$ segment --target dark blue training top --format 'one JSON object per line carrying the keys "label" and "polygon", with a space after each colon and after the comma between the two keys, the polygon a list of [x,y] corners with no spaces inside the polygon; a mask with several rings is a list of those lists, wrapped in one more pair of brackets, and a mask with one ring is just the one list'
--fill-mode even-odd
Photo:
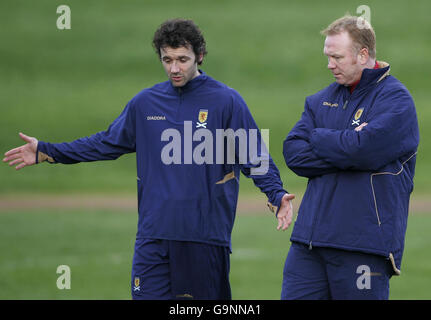
{"label": "dark blue training top", "polygon": [[[241,96],[234,90],[202,73],[181,88],[176,88],[168,81],[156,85],[140,92],[129,102],[122,113],[110,126],[107,130],[67,143],[53,144],[39,141],[38,150],[53,158],[55,162],[67,164],[88,161],[115,159],[126,153],[136,152],[138,185],[138,206],[139,214],[137,238],[149,238],[199,242],[224,246],[229,246],[235,216],[239,187],[240,170],[247,176],[253,178],[254,182],[267,196],[270,207],[277,210],[285,193],[277,168],[268,154],[267,161],[256,162],[256,157],[265,154],[260,152],[260,131],[256,137],[257,126]],[[216,146],[220,145],[216,140],[228,132],[228,128],[237,134],[234,161],[227,159],[232,152],[232,143],[225,137],[220,151]],[[249,156],[250,146],[256,139],[258,153],[254,156]],[[245,131],[246,136],[244,152],[239,145]]]}

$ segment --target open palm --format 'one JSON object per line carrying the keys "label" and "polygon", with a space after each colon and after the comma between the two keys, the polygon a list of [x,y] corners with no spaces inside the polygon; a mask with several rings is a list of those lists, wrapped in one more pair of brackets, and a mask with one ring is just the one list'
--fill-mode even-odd
{"label": "open palm", "polygon": [[16,165],[15,169],[18,170],[26,166],[34,165],[36,162],[36,156],[38,140],[34,137],[30,137],[22,133],[19,133],[21,139],[27,142],[25,145],[12,149],[5,153],[5,157],[2,162],[9,162],[9,166],[13,166]]}

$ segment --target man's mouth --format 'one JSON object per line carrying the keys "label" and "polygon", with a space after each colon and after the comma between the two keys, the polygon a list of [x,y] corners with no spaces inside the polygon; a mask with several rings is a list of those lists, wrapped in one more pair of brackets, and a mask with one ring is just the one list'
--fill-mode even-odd
{"label": "man's mouth", "polygon": [[182,80],[182,76],[171,76],[171,78],[173,81],[178,82]]}

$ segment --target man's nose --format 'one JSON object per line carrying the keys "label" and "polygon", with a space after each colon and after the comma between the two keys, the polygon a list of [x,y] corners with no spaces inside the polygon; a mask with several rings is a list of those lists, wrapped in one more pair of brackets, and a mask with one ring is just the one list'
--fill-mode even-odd
{"label": "man's nose", "polygon": [[178,73],[180,70],[178,65],[176,61],[174,61],[171,66],[171,73]]}
{"label": "man's nose", "polygon": [[333,69],[335,68],[335,64],[333,60],[334,59],[328,58],[328,63],[327,68],[329,69]]}

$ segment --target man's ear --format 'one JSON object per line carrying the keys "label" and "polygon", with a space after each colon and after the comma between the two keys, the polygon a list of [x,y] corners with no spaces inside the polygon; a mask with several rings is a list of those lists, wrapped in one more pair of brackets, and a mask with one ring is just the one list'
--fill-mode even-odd
{"label": "man's ear", "polygon": [[369,58],[369,53],[367,48],[363,48],[359,51],[358,55],[360,63],[363,65],[367,63]]}
{"label": "man's ear", "polygon": [[200,54],[199,55],[197,59],[197,63],[200,64],[204,61],[203,60],[204,55],[202,53]]}

